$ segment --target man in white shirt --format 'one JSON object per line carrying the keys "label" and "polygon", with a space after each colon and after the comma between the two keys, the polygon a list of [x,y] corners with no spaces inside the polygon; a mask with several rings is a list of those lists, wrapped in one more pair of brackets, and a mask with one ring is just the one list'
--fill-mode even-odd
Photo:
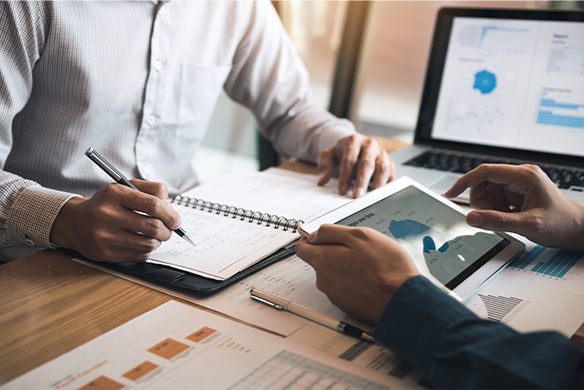
{"label": "man in white shirt", "polygon": [[[346,193],[357,170],[353,193],[360,196],[372,176],[375,188],[392,179],[392,168],[385,152],[373,141],[356,133],[350,122],[336,118],[310,100],[309,77],[271,5],[267,1],[253,2],[1,2],[0,7],[0,214],[0,261],[7,261],[28,253],[21,248],[61,246],[74,249],[91,259],[103,261],[142,261],[180,225],[180,218],[165,200],[198,184],[189,162],[203,137],[221,88],[234,100],[252,109],[263,133],[284,154],[319,163],[319,185],[329,180],[334,165],[341,167],[339,190]],[[83,155],[87,147],[94,147],[126,176],[142,179],[133,181],[143,194],[111,183],[111,179]],[[135,209],[151,216],[136,214]]]}

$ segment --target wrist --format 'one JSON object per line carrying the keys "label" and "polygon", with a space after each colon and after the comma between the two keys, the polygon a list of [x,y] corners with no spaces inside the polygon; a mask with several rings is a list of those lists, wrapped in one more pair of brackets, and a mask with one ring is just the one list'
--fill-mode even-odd
{"label": "wrist", "polygon": [[87,199],[80,197],[73,197],[66,202],[61,208],[54,221],[49,236],[50,242],[57,246],[72,249],[76,249],[74,244],[72,232],[76,230],[76,225],[79,221],[79,208]]}
{"label": "wrist", "polygon": [[397,275],[393,276],[383,284],[382,288],[389,296],[390,300],[396,292],[400,288],[408,281],[412,278],[416,276],[420,275],[420,273],[414,272],[404,273]]}

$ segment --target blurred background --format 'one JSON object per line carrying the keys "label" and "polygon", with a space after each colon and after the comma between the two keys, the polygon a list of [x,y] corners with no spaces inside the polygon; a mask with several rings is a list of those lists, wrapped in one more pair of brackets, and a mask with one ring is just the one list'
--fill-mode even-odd
{"label": "blurred background", "polygon": [[[313,1],[272,1],[311,76],[314,100],[337,115],[349,118],[361,133],[397,139],[404,142],[412,142],[436,14],[443,6],[531,9],[564,8],[584,8],[584,1]],[[224,93],[219,99],[206,136],[192,163],[202,182],[206,181],[238,169],[258,170],[281,161],[267,145],[259,141],[256,121],[247,109],[233,102]]]}

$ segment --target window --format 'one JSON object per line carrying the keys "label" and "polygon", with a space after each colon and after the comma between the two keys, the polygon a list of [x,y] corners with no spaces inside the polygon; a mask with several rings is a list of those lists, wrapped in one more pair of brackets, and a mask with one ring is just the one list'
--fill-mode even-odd
{"label": "window", "polygon": [[273,2],[280,15],[283,24],[291,38],[310,75],[313,91],[313,98],[324,107],[328,107],[337,54],[343,30],[347,8],[348,1],[279,1]]}

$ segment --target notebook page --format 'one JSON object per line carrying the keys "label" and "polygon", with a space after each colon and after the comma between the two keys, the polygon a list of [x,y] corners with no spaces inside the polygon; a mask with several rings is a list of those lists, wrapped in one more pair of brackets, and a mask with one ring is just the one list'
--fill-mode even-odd
{"label": "notebook page", "polygon": [[316,186],[316,176],[313,183],[304,179],[271,173],[240,170],[197,187],[184,194],[186,196],[203,199],[208,201],[281,216],[291,219],[301,219],[306,221],[329,211],[349,202],[351,198],[339,195],[336,188]]}
{"label": "notebook page", "polygon": [[[240,217],[234,218],[217,213],[185,206],[186,200],[179,204],[172,204],[181,215],[184,228],[197,246],[192,246],[175,235],[151,255],[148,262],[167,265],[213,279],[223,280],[259,261],[299,237],[298,233],[292,233],[291,228],[285,232],[282,225],[276,230],[272,222],[269,227],[264,223],[260,225],[255,221],[250,223],[248,218],[242,221]],[[336,189],[328,187],[320,187],[308,180],[274,174],[242,170],[219,178],[195,188],[182,196],[195,197],[207,201],[285,217],[289,219],[301,219],[305,221],[331,210],[351,200],[350,198],[339,196]]]}
{"label": "notebook page", "polygon": [[243,221],[239,218],[226,217],[222,214],[211,213],[178,205],[172,205],[180,214],[183,222],[182,226],[193,240],[197,246],[189,244],[175,234],[159,248],[152,253],[148,262],[166,265],[213,279],[223,280],[248,267],[296,239],[300,236],[290,230],[284,231],[282,226],[276,229],[272,226],[258,225],[255,221],[250,223],[247,219]]}

